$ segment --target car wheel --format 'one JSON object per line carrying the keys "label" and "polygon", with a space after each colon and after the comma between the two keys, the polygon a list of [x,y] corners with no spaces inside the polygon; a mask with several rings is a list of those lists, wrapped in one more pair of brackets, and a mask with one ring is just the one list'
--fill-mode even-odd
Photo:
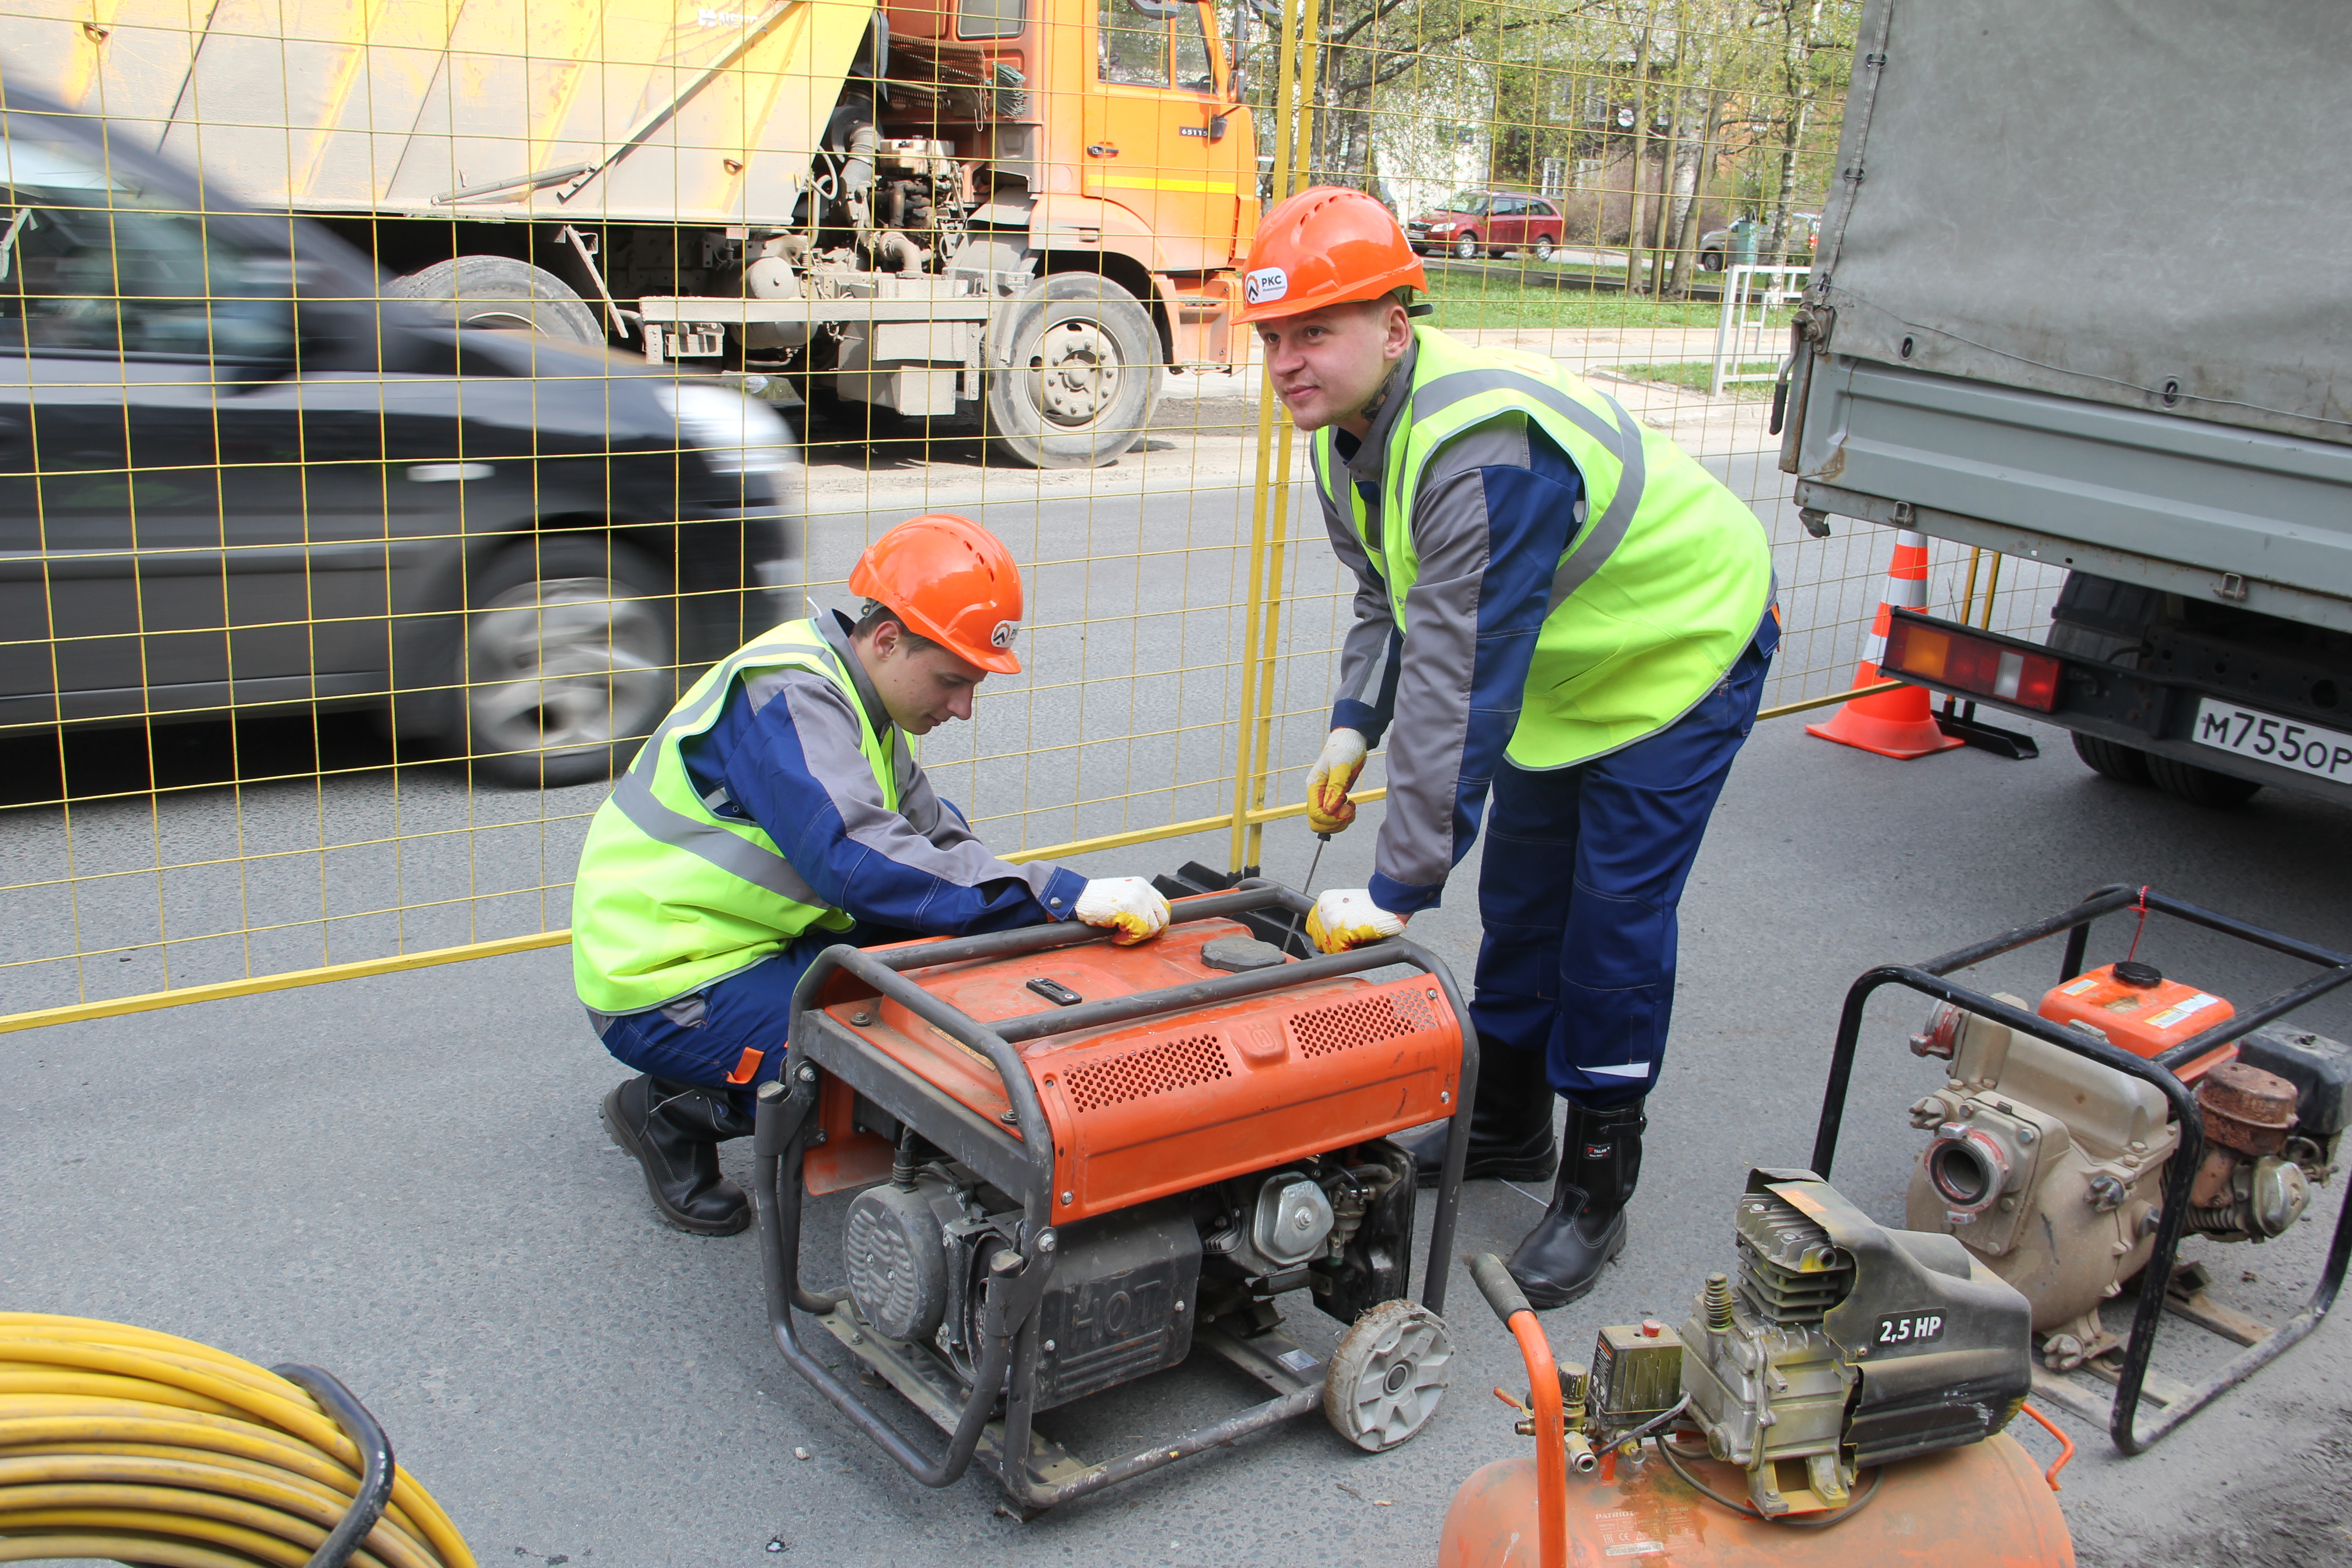
{"label": "car wheel", "polygon": [[384,294],[413,300],[456,325],[488,330],[530,331],[584,344],[602,345],[607,339],[595,313],[576,291],[553,274],[522,260],[500,256],[467,255],[436,264],[388,283]]}
{"label": "car wheel", "polygon": [[1701,253],[1698,259],[1701,269],[1711,272],[1721,272],[1724,268],[1724,260],[1723,252],[1713,250],[1707,250]]}
{"label": "car wheel", "polygon": [[2144,787],[2151,784],[2148,754],[2143,751],[2104,738],[2075,731],[2072,737],[2074,749],[2080,760],[2095,772],[2115,781]]}
{"label": "car wheel", "polygon": [[1533,254],[1536,259],[1542,262],[1549,262],[1556,255],[1557,247],[1552,237],[1548,235],[1539,235],[1533,242]]}
{"label": "car wheel", "polygon": [[1465,233],[1456,238],[1452,247],[1454,257],[1463,260],[1474,260],[1479,257],[1479,246],[1475,234]]}
{"label": "car wheel", "polygon": [[521,788],[557,787],[610,777],[660,721],[676,699],[677,669],[671,605],[661,572],[631,549],[593,537],[548,537],[522,542],[499,556],[468,585],[467,619],[456,672],[462,694],[459,741],[477,772],[498,783]]}
{"label": "car wheel", "polygon": [[2149,778],[2158,790],[2193,805],[2210,807],[2228,807],[2242,805],[2263,787],[2260,783],[2151,752],[2146,759]]}
{"label": "car wheel", "polygon": [[1091,274],[1062,272],[1038,281],[1001,318],[1004,363],[991,365],[983,405],[987,432],[997,450],[1019,462],[1043,468],[1093,468],[1111,462],[1139,442],[1157,402],[1162,359],[1157,328],[1138,298],[1113,279]]}

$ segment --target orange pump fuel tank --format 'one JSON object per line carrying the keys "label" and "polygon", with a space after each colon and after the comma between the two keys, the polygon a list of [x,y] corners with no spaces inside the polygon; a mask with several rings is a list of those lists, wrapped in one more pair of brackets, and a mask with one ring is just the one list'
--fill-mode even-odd
{"label": "orange pump fuel tank", "polygon": [[[2112,1045],[2150,1058],[2235,1016],[2232,1005],[2221,997],[2165,976],[2150,965],[2124,962],[2092,969],[2046,993],[2037,1010],[2043,1017],[2066,1026],[2090,1026]],[[2237,1046],[2228,1043],[2181,1067],[2177,1076],[2191,1083],[2213,1068],[2236,1058]]]}
{"label": "orange pump fuel tank", "polygon": [[[1620,1458],[1612,1479],[1570,1474],[1567,1484],[1567,1568],[1813,1568],[1827,1563],[1859,1568],[2074,1568],[2071,1537],[2053,1491],[2022,1447],[2003,1434],[1981,1442],[1886,1466],[1882,1485],[1862,1510],[1829,1532],[1763,1522],[1734,1512],[1697,1494],[1654,1456],[1638,1468]],[[1473,1474],[1456,1493],[1446,1517],[1439,1568],[1536,1568],[1539,1560],[1536,1460],[1524,1456],[1491,1463]],[[1747,1496],[1746,1474],[1732,1465],[1690,1460],[1694,1474],[1727,1498]]]}

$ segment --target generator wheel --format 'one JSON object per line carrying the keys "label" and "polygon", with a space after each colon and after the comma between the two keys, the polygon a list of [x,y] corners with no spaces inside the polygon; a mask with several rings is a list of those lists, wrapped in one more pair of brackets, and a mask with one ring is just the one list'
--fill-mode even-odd
{"label": "generator wheel", "polygon": [[1393,1299],[1372,1307],[1355,1321],[1332,1356],[1326,1377],[1324,1408],[1331,1426],[1352,1444],[1367,1452],[1382,1452],[1401,1445],[1417,1434],[1437,1412],[1450,1381],[1451,1342],[1444,1321],[1419,1303]]}

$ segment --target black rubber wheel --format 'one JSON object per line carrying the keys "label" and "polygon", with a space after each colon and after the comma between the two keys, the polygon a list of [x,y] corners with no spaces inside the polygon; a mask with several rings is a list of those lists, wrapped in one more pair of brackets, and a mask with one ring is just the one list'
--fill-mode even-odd
{"label": "black rubber wheel", "polygon": [[2147,754],[2146,761],[2149,778],[2158,789],[2193,805],[2210,807],[2229,807],[2242,805],[2263,787],[2260,783],[2157,754]]}
{"label": "black rubber wheel", "polygon": [[1721,272],[1724,268],[1724,257],[1720,251],[1707,250],[1701,253],[1698,258],[1699,267],[1703,270],[1712,272]]}
{"label": "black rubber wheel", "polygon": [[2081,760],[2096,773],[2123,784],[2147,787],[2151,783],[2148,754],[2143,751],[2109,740],[2076,731],[2072,736],[2074,750]]}
{"label": "black rubber wheel", "polygon": [[1452,249],[1454,258],[1464,260],[1475,260],[1480,253],[1476,235],[1465,232],[1454,242]]}
{"label": "black rubber wheel", "polygon": [[606,778],[625,763],[673,705],[678,687],[672,602],[662,573],[631,548],[586,535],[525,540],[496,557],[468,584],[466,631],[454,670],[462,697],[452,739],[481,776],[515,788],[559,787]]}
{"label": "black rubber wheel", "polygon": [[524,261],[507,257],[469,255],[441,262],[386,284],[385,294],[421,302],[439,319],[476,329],[530,331],[583,344],[602,345],[607,339],[595,313],[576,291],[553,274]]}
{"label": "black rubber wheel", "polygon": [[1059,273],[1039,280],[1000,320],[1006,349],[988,376],[983,409],[987,433],[996,449],[1013,460],[1042,468],[1093,468],[1109,463],[1141,441],[1157,401],[1163,357],[1153,320],[1139,300],[1117,281],[1090,273]]}
{"label": "black rubber wheel", "polygon": [[1549,262],[1555,257],[1557,247],[1549,236],[1546,235],[1538,237],[1533,243],[1532,251],[1535,259],[1540,262]]}

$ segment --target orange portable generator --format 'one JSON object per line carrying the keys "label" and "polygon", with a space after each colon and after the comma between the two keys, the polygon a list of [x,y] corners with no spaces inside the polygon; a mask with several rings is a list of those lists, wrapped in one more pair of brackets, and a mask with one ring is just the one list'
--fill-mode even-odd
{"label": "orange portable generator", "polygon": [[[759,1090],[755,1190],[771,1327],[787,1362],[922,1483],[950,1485],[978,1456],[1024,1516],[1320,1407],[1342,1436],[1370,1452],[1403,1443],[1433,1415],[1447,1385],[1451,1347],[1441,1314],[1477,1063],[1465,1008],[1443,963],[1405,940],[1299,961],[1251,936],[1234,916],[1309,907],[1289,889],[1251,879],[1231,891],[1177,900],[1167,932],[1130,948],[1077,923],[823,953],[801,981],[782,1075]],[[1034,1414],[1180,1363],[1208,1349],[1263,1384],[1274,1397],[1118,1459],[1090,1464],[1034,1433]],[[1419,1300],[1407,1290],[1416,1195],[1411,1159],[1386,1135],[1442,1119],[1452,1121]],[[811,1318],[856,1362],[867,1386],[887,1384],[949,1435],[938,1453],[924,1452],[803,1343],[796,1311]],[[803,1282],[803,1198],[861,1186],[843,1222],[844,1289],[818,1290]],[[1349,1329],[1328,1363],[1282,1332],[1277,1300],[1298,1291]]]}

